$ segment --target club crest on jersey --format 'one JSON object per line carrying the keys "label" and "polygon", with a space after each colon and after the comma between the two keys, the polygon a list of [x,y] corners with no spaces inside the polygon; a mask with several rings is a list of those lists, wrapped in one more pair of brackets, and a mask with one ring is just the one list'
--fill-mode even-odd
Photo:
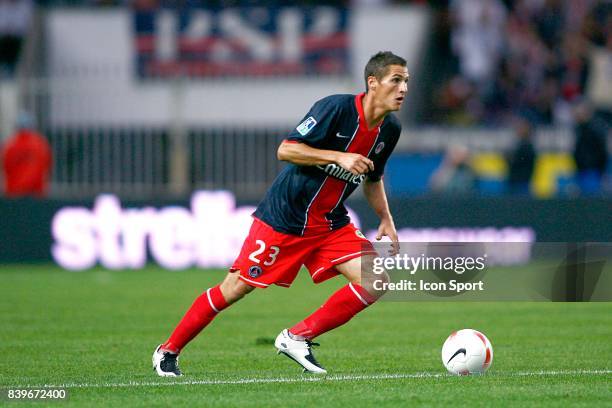
{"label": "club crest on jersey", "polygon": [[299,125],[297,126],[296,130],[303,136],[307,135],[309,132],[317,123],[316,119],[311,116],[306,119]]}
{"label": "club crest on jersey", "polygon": [[317,165],[317,168],[321,169],[327,174],[335,178],[339,179],[348,183],[352,183],[358,186],[364,179],[366,175],[354,175],[350,172],[335,164],[331,163],[324,166],[322,165]]}
{"label": "club crest on jersey", "polygon": [[380,142],[376,147],[375,150],[375,154],[379,154],[383,149],[385,145],[384,142]]}
{"label": "club crest on jersey", "polygon": [[356,230],[355,233],[357,237],[364,239],[366,239],[365,235],[359,230]]}
{"label": "club crest on jersey", "polygon": [[259,277],[262,273],[262,269],[260,266],[254,265],[255,266],[251,266],[248,271],[248,275],[253,278],[255,278]]}

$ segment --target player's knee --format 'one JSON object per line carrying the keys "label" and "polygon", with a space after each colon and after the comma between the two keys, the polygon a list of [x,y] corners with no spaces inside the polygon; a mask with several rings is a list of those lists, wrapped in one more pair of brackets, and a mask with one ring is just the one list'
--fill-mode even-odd
{"label": "player's knee", "polygon": [[390,282],[390,278],[386,272],[382,272],[384,273],[378,274],[370,273],[364,274],[361,285],[370,295],[377,299],[383,296],[387,292],[388,288],[388,283]]}
{"label": "player's knee", "polygon": [[250,286],[239,279],[239,273],[230,273],[222,283],[221,282],[220,288],[223,295],[225,299],[228,303],[233,303],[239,300],[252,291],[253,291],[254,287]]}
{"label": "player's knee", "polygon": [[221,290],[226,301],[231,304],[239,300],[252,291],[254,288],[240,281],[239,281],[232,285],[221,286]]}
{"label": "player's knee", "polygon": [[254,290],[254,287],[247,284],[239,280],[236,283],[231,289],[233,294],[234,301],[238,300],[242,298]]}
{"label": "player's knee", "polygon": [[354,258],[342,264],[336,266],[336,270],[340,273],[351,283],[355,285],[362,285],[362,259],[358,258]]}
{"label": "player's knee", "polygon": [[376,285],[373,285],[377,296],[379,297],[385,294],[388,290],[388,284],[389,284],[391,280],[387,272],[384,272],[378,275],[377,276],[377,280]]}
{"label": "player's knee", "polygon": [[347,280],[354,285],[358,285],[362,286],[362,282],[361,275],[355,275],[353,276],[349,276],[348,275]]}

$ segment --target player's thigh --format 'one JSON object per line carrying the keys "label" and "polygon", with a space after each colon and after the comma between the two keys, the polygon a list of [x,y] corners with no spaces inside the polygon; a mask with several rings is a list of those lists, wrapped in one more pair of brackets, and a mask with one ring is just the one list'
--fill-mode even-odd
{"label": "player's thigh", "polygon": [[[314,283],[320,283],[339,274],[343,274],[350,282],[357,283],[360,279],[360,263],[359,258],[368,254],[375,253],[371,243],[363,235],[353,224],[349,224],[339,229],[331,232],[326,235],[319,238],[318,241],[313,243],[312,250],[304,263],[308,269]],[[340,272],[336,266],[343,265]]]}
{"label": "player's thigh", "polygon": [[278,232],[268,225],[255,218],[250,231],[244,242],[239,255],[234,262],[229,271],[237,272],[238,278],[244,283],[251,286],[262,288],[266,288],[273,284],[278,286],[289,287],[296,277],[301,266],[311,250],[310,246],[306,245],[303,238]]}
{"label": "player's thigh", "polygon": [[336,271],[343,275],[349,282],[356,284],[361,284],[361,275],[362,257],[357,257],[335,266]]}

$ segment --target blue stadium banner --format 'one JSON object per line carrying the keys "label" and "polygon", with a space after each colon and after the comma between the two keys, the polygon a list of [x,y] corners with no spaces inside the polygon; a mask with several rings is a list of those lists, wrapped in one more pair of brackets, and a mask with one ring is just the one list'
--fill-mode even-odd
{"label": "blue stadium banner", "polygon": [[347,74],[349,66],[350,35],[348,31],[349,11],[340,6],[289,7],[285,6],[269,7],[251,6],[247,7],[213,8],[198,6],[186,6],[181,7],[133,8],[133,28],[137,74],[142,78],[168,78],[182,75],[199,78],[247,76],[334,76]]}

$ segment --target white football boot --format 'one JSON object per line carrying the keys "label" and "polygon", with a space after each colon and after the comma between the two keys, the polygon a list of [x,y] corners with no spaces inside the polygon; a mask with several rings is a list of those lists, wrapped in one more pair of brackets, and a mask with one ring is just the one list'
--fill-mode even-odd
{"label": "white football boot", "polygon": [[166,351],[161,351],[161,344],[155,350],[152,357],[153,368],[159,376],[166,377],[175,377],[182,376],[181,372],[178,365],[178,354],[173,353]]}
{"label": "white football boot", "polygon": [[320,345],[307,340],[300,341],[292,339],[289,335],[288,330],[284,329],[277,337],[275,341],[275,346],[278,350],[278,354],[283,354],[298,363],[304,368],[304,372],[319,374],[325,374],[327,372],[317,361],[312,353],[311,347]]}

